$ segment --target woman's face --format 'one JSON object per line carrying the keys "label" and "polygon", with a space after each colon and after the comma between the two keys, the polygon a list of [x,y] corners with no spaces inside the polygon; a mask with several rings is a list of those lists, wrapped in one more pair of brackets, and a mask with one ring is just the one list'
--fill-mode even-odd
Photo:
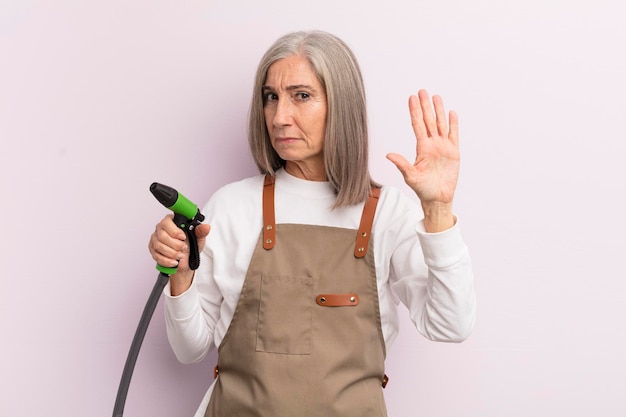
{"label": "woman's face", "polygon": [[285,170],[295,176],[310,180],[326,180],[324,167],[323,150],[327,111],[327,104],[325,91],[306,58],[297,55],[293,55],[277,61],[269,67],[263,90],[265,120],[272,146],[282,159],[286,161]]}

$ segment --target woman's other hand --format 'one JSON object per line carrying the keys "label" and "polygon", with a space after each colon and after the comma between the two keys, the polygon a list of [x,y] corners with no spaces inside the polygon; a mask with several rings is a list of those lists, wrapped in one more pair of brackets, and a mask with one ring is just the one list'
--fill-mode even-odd
{"label": "woman's other hand", "polygon": [[[176,226],[172,220],[174,215],[169,214],[156,225],[155,230],[152,234],[149,241],[148,247],[153,259],[160,265],[167,267],[177,267],[177,273],[170,276],[170,287],[171,295],[178,295],[187,290],[191,284],[194,273],[189,267],[189,251],[190,251],[185,232]],[[200,224],[195,229],[196,236],[198,240],[198,247],[200,252],[203,250],[210,227],[208,224]]]}

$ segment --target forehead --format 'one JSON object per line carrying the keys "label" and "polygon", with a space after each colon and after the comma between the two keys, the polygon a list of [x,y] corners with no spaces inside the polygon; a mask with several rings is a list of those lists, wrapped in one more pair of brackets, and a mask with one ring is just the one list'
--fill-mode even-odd
{"label": "forehead", "polygon": [[291,56],[281,59],[273,63],[268,69],[265,84],[274,88],[285,87],[291,85],[309,85],[313,87],[320,87],[321,85],[309,61],[305,57],[298,55],[291,55]]}

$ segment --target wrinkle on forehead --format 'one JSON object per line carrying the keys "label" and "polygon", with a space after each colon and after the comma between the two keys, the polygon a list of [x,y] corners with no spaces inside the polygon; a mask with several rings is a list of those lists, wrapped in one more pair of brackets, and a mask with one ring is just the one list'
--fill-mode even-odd
{"label": "wrinkle on forehead", "polygon": [[290,91],[302,89],[307,89],[316,92],[324,93],[324,89],[310,63],[305,57],[298,55],[293,55],[274,62],[269,68],[264,85],[262,90],[268,90],[275,91],[279,90]]}

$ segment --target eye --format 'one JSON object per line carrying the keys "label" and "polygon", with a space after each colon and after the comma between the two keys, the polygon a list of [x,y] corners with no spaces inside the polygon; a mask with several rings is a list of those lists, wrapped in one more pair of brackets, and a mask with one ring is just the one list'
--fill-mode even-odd
{"label": "eye", "polygon": [[263,97],[264,104],[265,103],[278,101],[278,96],[276,93],[272,92],[266,92]]}
{"label": "eye", "polygon": [[309,93],[305,92],[297,92],[295,96],[297,100],[304,101],[308,100],[311,97]]}

